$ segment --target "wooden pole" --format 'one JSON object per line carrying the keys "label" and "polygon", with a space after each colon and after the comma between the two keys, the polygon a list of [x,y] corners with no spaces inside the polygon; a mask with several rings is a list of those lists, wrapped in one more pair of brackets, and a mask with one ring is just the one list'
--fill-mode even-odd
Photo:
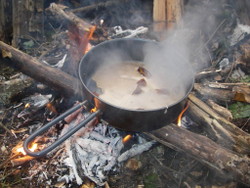
{"label": "wooden pole", "polygon": [[153,15],[154,27],[154,31],[156,32],[160,32],[164,30],[165,30],[166,25],[165,20],[166,22],[166,0],[154,0],[153,5]]}

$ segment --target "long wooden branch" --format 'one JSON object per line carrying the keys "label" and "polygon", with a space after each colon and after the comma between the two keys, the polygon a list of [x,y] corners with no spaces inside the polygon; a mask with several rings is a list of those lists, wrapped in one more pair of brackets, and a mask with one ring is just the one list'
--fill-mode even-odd
{"label": "long wooden branch", "polygon": [[21,51],[11,46],[4,43],[4,42],[0,41],[0,51],[3,55],[0,55],[0,62],[5,62],[6,64],[18,69],[20,71],[36,80],[48,85],[49,86],[55,89],[56,89],[62,93],[62,95],[69,95],[82,96],[81,89],[81,85],[78,79],[75,78],[59,70],[60,69],[53,68],[40,62],[36,59]]}
{"label": "long wooden branch", "polygon": [[178,151],[183,152],[193,157],[199,161],[220,173],[222,175],[235,180],[235,181],[239,181],[245,184],[250,185],[250,158],[246,155],[239,155],[233,152],[222,147],[205,136],[199,135],[177,126],[173,124],[169,125],[154,131],[147,133],[146,134],[155,140],[169,147]]}
{"label": "long wooden branch", "polygon": [[69,8],[67,7],[66,6],[54,3],[51,3],[49,7],[49,8],[46,9],[46,11],[50,11],[50,12],[58,17],[58,19],[63,21],[67,20],[70,24],[75,25],[78,29],[82,31],[86,31],[89,32],[94,26],[85,21],[77,16],[72,12],[68,11],[64,11],[64,9]]}

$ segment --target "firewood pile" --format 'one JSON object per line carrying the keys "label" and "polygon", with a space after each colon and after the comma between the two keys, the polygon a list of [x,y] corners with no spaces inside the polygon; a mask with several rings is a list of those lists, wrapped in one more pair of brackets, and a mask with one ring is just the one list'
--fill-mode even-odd
{"label": "firewood pile", "polygon": [[[53,3],[49,1],[33,1],[28,5],[26,0],[18,1],[28,6],[19,6],[14,2],[0,0],[0,30],[0,125],[1,147],[0,173],[1,187],[82,187],[86,188],[105,187],[248,187],[250,183],[250,69],[250,25],[248,11],[250,7],[248,2],[243,0],[235,2],[224,0],[218,2],[190,0],[178,1],[164,0],[132,1],[122,0],[118,1],[106,0],[95,2],[73,0],[69,1],[60,0]],[[154,40],[163,44],[175,40],[185,44],[187,48],[192,49],[188,57],[195,70],[195,81],[192,92],[188,95],[187,106],[177,121],[151,132],[129,132],[116,129],[103,120],[94,119],[45,157],[35,158],[26,154],[22,147],[23,141],[33,132],[84,99],[77,71],[79,61],[91,48],[103,42],[117,38],[138,38]],[[66,117],[47,132],[35,139],[30,150],[35,151],[42,150],[59,138],[90,114],[90,110],[82,107],[74,113]],[[178,51],[173,54],[185,58],[184,51]],[[13,23],[5,15],[12,13]],[[23,12],[24,8],[28,12],[26,16]]]}

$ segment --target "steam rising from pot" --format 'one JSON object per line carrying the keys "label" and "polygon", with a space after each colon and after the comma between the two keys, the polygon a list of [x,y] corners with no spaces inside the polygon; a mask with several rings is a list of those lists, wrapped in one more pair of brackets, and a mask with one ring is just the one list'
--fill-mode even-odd
{"label": "steam rising from pot", "polygon": [[[152,84],[150,79],[146,78],[145,79],[147,86],[151,84],[155,91],[165,91],[157,93],[169,95],[172,102],[162,103],[162,107],[173,104],[184,97],[189,87],[193,80],[195,72],[206,65],[202,64],[207,61],[206,56],[203,52],[204,45],[202,42],[200,32],[203,26],[208,24],[210,27],[206,27],[208,33],[213,30],[215,24],[214,17],[210,15],[211,11],[207,11],[207,7],[204,7],[204,10],[196,10],[191,8],[191,12],[187,7],[182,25],[166,32],[165,40],[159,42],[157,46],[152,43],[148,45],[143,46],[143,50],[144,58],[139,60],[142,61],[143,67],[150,72],[154,80]],[[106,51],[105,57],[101,66],[98,72],[94,77],[98,87],[100,87],[105,94],[106,85],[100,85],[100,80],[105,80],[101,75],[99,79],[97,74],[104,75],[110,75],[110,79],[107,79],[108,85],[113,84],[119,84],[123,85],[124,80],[120,80],[116,77],[113,77],[115,71],[121,71],[120,69],[112,70],[112,67],[118,67],[124,63],[124,59],[128,54],[118,48],[112,51]],[[130,88],[128,90],[130,94],[140,94],[145,92],[148,88],[137,88],[136,92],[133,92],[135,85],[131,87],[132,93]],[[128,75],[122,75],[123,78],[126,77],[133,80],[135,84],[142,78],[137,75],[130,74]],[[194,63],[194,56],[198,56],[203,58],[203,62]],[[142,50],[131,47],[136,52]],[[108,102],[113,103],[113,95]],[[154,94],[153,98],[158,98]],[[120,88],[112,89],[115,90],[119,90]],[[134,69],[137,70],[139,65]],[[145,97],[145,104],[150,98],[147,101]],[[120,100],[118,96],[116,100]],[[127,101],[123,102],[127,104]],[[137,107],[141,109],[141,106]],[[124,84],[129,87],[131,86]]]}

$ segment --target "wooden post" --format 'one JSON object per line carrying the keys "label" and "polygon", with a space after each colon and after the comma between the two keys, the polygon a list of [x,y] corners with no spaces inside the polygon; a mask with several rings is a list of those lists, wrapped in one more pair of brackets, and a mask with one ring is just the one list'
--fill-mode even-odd
{"label": "wooden post", "polygon": [[166,0],[154,0],[153,7],[153,15],[154,27],[154,31],[156,32],[160,32],[164,30],[165,30],[166,25],[165,20],[166,22]]}
{"label": "wooden post", "polygon": [[19,39],[28,39],[41,40],[43,36],[44,26],[43,14],[44,10],[44,0],[39,0],[35,1],[31,0],[14,0],[12,1],[13,23],[13,35],[12,46],[17,47],[18,47]]}
{"label": "wooden post", "polygon": [[183,13],[183,0],[154,0],[153,7],[153,11],[154,31],[157,32],[161,32],[167,29],[173,28],[174,27],[179,24],[180,24]]}

